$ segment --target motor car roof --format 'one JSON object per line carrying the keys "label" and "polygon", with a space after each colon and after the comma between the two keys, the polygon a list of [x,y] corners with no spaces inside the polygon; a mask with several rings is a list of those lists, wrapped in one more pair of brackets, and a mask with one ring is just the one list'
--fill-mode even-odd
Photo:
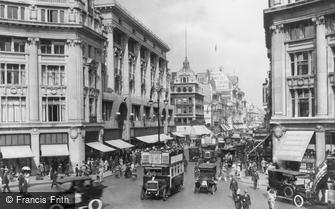
{"label": "motor car roof", "polygon": [[216,165],[213,163],[203,163],[199,165],[198,168],[201,169],[211,169],[216,168]]}
{"label": "motor car roof", "polygon": [[281,173],[284,175],[297,176],[305,176],[310,174],[302,172],[297,171],[282,169],[269,168],[268,171],[272,172]]}
{"label": "motor car roof", "polygon": [[61,178],[57,180],[57,183],[61,183],[60,184],[68,182],[78,181],[93,180],[89,177],[82,176],[80,177],[67,177]]}

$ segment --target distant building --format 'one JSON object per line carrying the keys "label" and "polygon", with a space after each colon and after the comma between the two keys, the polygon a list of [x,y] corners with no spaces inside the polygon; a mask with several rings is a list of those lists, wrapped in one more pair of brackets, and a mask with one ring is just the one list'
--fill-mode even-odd
{"label": "distant building", "polygon": [[204,95],[202,85],[198,81],[195,73],[190,67],[189,60],[188,62],[187,57],[185,57],[185,61],[183,63],[183,68],[173,75],[174,79],[173,83],[171,85],[171,103],[175,108],[175,125],[188,125],[192,123],[196,123],[203,124],[205,123],[204,118]]}

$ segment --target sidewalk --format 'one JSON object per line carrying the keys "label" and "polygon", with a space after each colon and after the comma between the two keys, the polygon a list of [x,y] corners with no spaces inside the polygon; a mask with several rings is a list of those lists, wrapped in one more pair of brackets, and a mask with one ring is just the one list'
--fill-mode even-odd
{"label": "sidewalk", "polygon": [[[49,184],[51,185],[51,181],[52,182],[48,175],[43,177],[45,178],[42,180],[36,180],[36,176],[30,176],[29,179],[29,187],[38,185]],[[14,181],[9,183],[10,188],[17,188],[18,186],[18,182],[16,178]],[[112,171],[108,171],[104,173],[104,178],[108,177],[113,175]],[[90,175],[90,177],[94,180],[98,179],[97,178],[97,175]],[[69,176],[76,176],[73,174]],[[60,175],[63,176],[65,175]]]}
{"label": "sidewalk", "polygon": [[[259,175],[258,188],[267,190],[266,189],[268,185],[268,176],[265,174],[261,172],[259,172]],[[250,176],[245,176],[245,172],[244,172],[245,170],[244,169],[241,173],[241,177],[236,179],[238,180],[237,181],[241,183],[253,185],[252,177]]]}

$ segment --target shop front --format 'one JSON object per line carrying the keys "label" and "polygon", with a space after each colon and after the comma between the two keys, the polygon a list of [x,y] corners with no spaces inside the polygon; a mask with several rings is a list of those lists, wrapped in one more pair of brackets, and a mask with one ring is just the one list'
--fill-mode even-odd
{"label": "shop front", "polygon": [[70,165],[69,156],[70,155],[68,145],[68,134],[66,133],[41,133],[40,136],[40,163],[43,163],[45,169],[47,173],[49,172],[51,168],[58,171],[58,172],[65,173],[67,169],[68,170],[70,172],[72,171],[68,169],[72,169],[72,166]]}
{"label": "shop front", "polygon": [[315,135],[315,131],[287,131],[280,140],[279,145],[276,149],[276,152],[274,158],[277,163],[282,167],[286,169],[294,170],[304,172],[314,172],[316,165],[316,156]]}
{"label": "shop front", "polygon": [[90,131],[92,132],[87,132],[85,138],[85,161],[87,161],[89,159],[93,160],[100,159],[104,159],[102,160],[109,159],[113,151],[117,150],[113,148],[104,144],[103,143],[103,142],[99,140],[99,132],[97,131]]}
{"label": "shop front", "polygon": [[0,145],[1,159],[0,164],[1,168],[8,169],[10,169],[15,172],[19,172],[20,171],[22,167],[27,166],[30,168],[36,167],[37,166],[33,164],[33,159],[34,155],[31,148],[31,139],[30,134],[8,134],[4,135],[0,135]]}

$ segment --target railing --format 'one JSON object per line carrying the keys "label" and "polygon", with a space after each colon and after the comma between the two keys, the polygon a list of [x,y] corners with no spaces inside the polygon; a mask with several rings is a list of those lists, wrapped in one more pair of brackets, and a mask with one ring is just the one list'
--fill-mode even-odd
{"label": "railing", "polygon": [[42,2],[57,3],[67,3],[70,1],[68,0],[39,0],[37,1]]}
{"label": "railing", "polygon": [[97,121],[97,117],[95,116],[90,116],[89,118],[89,122],[92,123],[96,123]]}

